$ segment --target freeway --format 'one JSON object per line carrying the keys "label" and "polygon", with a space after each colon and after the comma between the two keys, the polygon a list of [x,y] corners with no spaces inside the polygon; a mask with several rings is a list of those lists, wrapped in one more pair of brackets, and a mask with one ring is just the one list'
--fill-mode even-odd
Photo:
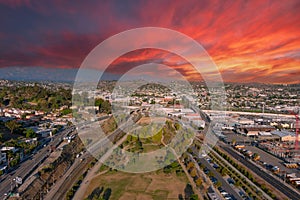
{"label": "freeway", "polygon": [[75,123],[75,124],[78,130],[79,129],[83,128],[85,127],[96,122],[98,122],[109,118],[110,116],[108,115],[104,115],[106,116],[102,116],[95,119],[97,120],[93,121],[86,121],[82,120],[82,122],[79,122]]}
{"label": "freeway", "polygon": [[[24,181],[27,178],[29,174],[33,172],[36,167],[46,159],[49,155],[49,148],[42,148],[39,152],[34,155],[29,159],[21,163],[16,169],[12,171],[7,174],[3,175],[2,179],[4,180],[0,183],[0,199],[4,199],[6,194],[10,193],[16,186],[17,185],[13,184],[13,179],[18,176],[22,178],[24,183]],[[48,146],[52,145],[53,146],[58,146],[65,136],[69,134],[73,131],[74,131],[74,127],[70,127],[70,128],[65,129],[53,136],[51,141],[49,142]]]}
{"label": "freeway", "polygon": [[279,191],[284,194],[289,198],[293,200],[297,200],[300,199],[300,194],[296,192],[287,186],[273,178],[272,176],[261,170],[256,166],[247,160],[245,159],[241,159],[240,155],[234,151],[234,150],[229,147],[223,145],[222,148],[227,152],[234,158],[238,160],[249,169],[251,170],[266,181],[271,185],[277,189]]}

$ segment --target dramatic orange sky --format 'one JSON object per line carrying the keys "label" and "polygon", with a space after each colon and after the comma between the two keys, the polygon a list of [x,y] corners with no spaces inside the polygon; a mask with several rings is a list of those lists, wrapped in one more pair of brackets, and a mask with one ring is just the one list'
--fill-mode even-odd
{"label": "dramatic orange sky", "polygon": [[[245,1],[241,0],[233,1],[202,1],[198,0],[190,1],[173,0],[167,1],[150,0],[146,1],[68,1],[54,0],[50,1],[10,0],[0,0],[0,22],[1,26],[0,37],[0,68],[22,67],[29,69],[28,67],[60,68],[69,69],[79,68],[83,60],[92,49],[105,39],[115,34],[129,29],[148,26],[169,28],[184,33],[199,42],[206,50],[216,63],[224,81],[231,82],[296,83],[300,83],[300,11],[300,0],[276,1],[267,1],[261,0]],[[165,64],[168,63],[190,79],[196,79],[186,62],[178,62],[179,57],[154,50],[146,50],[129,53],[115,61],[109,71],[118,74],[131,63],[139,64],[155,60]]]}

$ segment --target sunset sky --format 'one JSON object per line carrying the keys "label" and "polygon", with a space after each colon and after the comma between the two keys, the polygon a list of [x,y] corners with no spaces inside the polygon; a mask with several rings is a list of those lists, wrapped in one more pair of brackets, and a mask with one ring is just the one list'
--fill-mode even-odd
{"label": "sunset sky", "polygon": [[[187,35],[202,45],[217,65],[224,81],[229,82],[295,83],[300,83],[300,0],[274,1],[255,0],[217,1],[212,0],[204,1],[200,0],[190,1],[177,0],[163,1],[156,0],[142,1],[135,0],[129,1],[90,1],[74,0],[70,1],[54,0],[45,1],[41,0],[36,1],[24,0],[0,0],[0,78],[14,77],[14,70],[17,69],[22,72],[27,71],[33,71],[37,68],[42,71],[49,72],[49,78],[60,73],[50,73],[57,70],[57,72],[63,71],[66,78],[69,69],[71,75],[78,68],[91,50],[108,37],[126,30],[142,27],[160,27],[172,29]],[[121,73],[121,69],[131,63],[140,64],[155,60],[165,64],[173,59],[178,61],[178,56],[168,56],[168,61],[164,60],[166,53],[155,50],[144,50],[129,53],[120,58],[113,63],[110,73],[115,74]],[[185,76],[193,80],[198,78],[190,73],[188,64],[184,62],[175,66],[171,62],[170,67],[174,67]],[[114,70],[114,66],[118,66],[118,69]]]}

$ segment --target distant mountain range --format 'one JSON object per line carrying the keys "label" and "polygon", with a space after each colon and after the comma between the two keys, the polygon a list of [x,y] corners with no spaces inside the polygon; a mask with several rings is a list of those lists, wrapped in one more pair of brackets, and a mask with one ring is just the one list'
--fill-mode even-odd
{"label": "distant mountain range", "polygon": [[[63,68],[55,68],[35,67],[3,67],[5,68],[0,68],[0,79],[19,81],[40,81],[63,82],[74,82],[78,71],[78,69],[70,68],[65,69]],[[102,72],[94,70],[93,70],[85,70],[83,73],[84,80],[82,81],[87,81],[91,79],[95,80],[95,78],[98,78],[98,74]],[[108,73],[105,73],[102,78],[102,80],[116,80],[121,76],[119,75],[112,74]]]}
{"label": "distant mountain range", "polygon": [[[0,79],[15,81],[21,81],[44,82],[59,82],[74,83],[78,70],[77,68],[56,68],[34,67],[4,67],[0,69]],[[141,76],[136,76],[130,75],[125,78],[120,76],[123,76],[119,74],[114,74],[105,72],[102,76],[101,80],[119,80],[120,78],[123,80],[132,80],[137,79],[150,80],[155,81],[160,79],[149,75]],[[81,71],[81,77],[84,79],[82,81],[96,80],[100,78],[99,75],[103,72],[96,70],[89,69]],[[254,85],[252,86],[259,85],[270,85],[270,84],[250,82],[244,83],[240,83],[230,82],[230,84],[241,84]],[[290,85],[299,86],[300,84],[279,84],[282,85]],[[199,82],[198,80],[194,82]],[[278,85],[277,83],[273,85]]]}

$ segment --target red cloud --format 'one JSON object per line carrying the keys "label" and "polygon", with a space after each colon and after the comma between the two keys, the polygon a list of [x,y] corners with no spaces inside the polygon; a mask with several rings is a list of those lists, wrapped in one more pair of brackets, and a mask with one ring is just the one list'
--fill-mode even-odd
{"label": "red cloud", "polygon": [[[49,25],[36,27],[37,31],[31,30],[31,34],[43,35],[41,44],[28,41],[22,43],[19,48],[1,50],[0,67],[16,65],[58,67],[79,67],[81,63],[90,50],[106,38],[121,31],[137,27],[150,26],[158,26],[177,30],[193,38],[203,45],[218,66],[225,81],[237,81],[281,83],[293,83],[300,82],[297,77],[299,76],[300,42],[300,13],[300,2],[296,0],[286,1],[207,1],[192,0],[188,1],[145,1],[133,4],[125,4],[121,1],[117,3],[108,2],[95,4],[81,3],[70,4],[59,1],[51,1],[51,3],[24,1],[19,0],[11,1],[4,1],[0,2],[13,8],[26,7],[45,16],[53,14],[69,18],[72,22],[78,20],[79,31],[72,31],[73,26],[62,30],[61,26],[57,30]],[[199,79],[200,77],[190,64],[178,56],[155,50],[142,50],[129,53],[114,61],[108,69],[111,73],[124,73],[133,66],[150,62],[166,64],[179,71],[190,79]],[[93,31],[84,28],[88,25],[94,26]],[[1,33],[0,38],[7,37],[8,33]],[[86,19],[85,23],[79,21]]]}

